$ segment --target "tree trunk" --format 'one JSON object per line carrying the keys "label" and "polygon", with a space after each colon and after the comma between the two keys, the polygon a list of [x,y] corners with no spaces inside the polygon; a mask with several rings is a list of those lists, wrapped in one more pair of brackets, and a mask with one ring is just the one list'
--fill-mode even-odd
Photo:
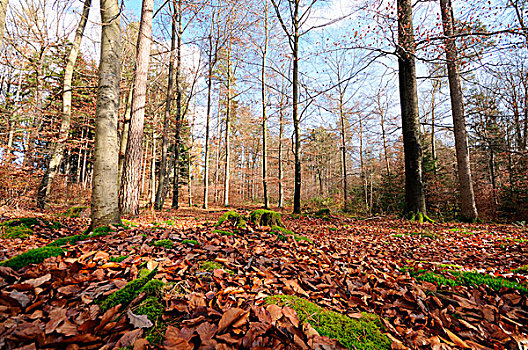
{"label": "tree trunk", "polygon": [[227,98],[226,115],[225,138],[225,164],[224,199],[224,206],[229,206],[230,176],[230,137],[231,119],[230,121],[231,113],[231,43],[229,43],[227,50]]}
{"label": "tree trunk", "polygon": [[182,109],[182,95],[180,78],[181,80],[181,49],[182,45],[181,41],[182,33],[182,23],[181,0],[178,0],[177,5],[175,3],[175,14],[178,27],[177,31],[176,72],[175,82],[176,80],[176,127],[175,134],[174,157],[174,168],[173,187],[172,208],[177,209],[179,208],[179,194],[180,160],[181,134],[181,128],[183,120]]}
{"label": "tree trunk", "polygon": [[340,122],[341,144],[341,150],[342,154],[341,154],[343,182],[343,188],[344,210],[346,212],[349,210],[348,195],[347,166],[346,158],[347,152],[345,123],[344,103],[343,100],[344,94],[340,92],[339,108],[340,118]]}
{"label": "tree trunk", "polygon": [[278,153],[278,177],[279,185],[278,192],[279,190],[278,197],[279,195],[278,204],[279,209],[284,207],[284,203],[283,174],[283,151],[282,149],[284,125],[284,107],[282,99],[283,99],[283,95],[281,95],[281,101],[279,107],[279,143],[278,148],[279,146]]}
{"label": "tree trunk", "polygon": [[163,126],[162,137],[161,158],[158,176],[158,186],[156,194],[156,198],[154,208],[157,210],[162,210],[165,198],[165,191],[168,174],[168,141],[169,125],[174,82],[173,81],[173,77],[175,61],[176,41],[176,20],[173,16],[171,30],[171,49],[169,61],[168,78],[167,92],[166,96],[165,105],[164,121]]}
{"label": "tree trunk", "polygon": [[5,19],[9,0],[0,0],[0,48],[1,48],[3,41],[3,37],[5,26]]}
{"label": "tree trunk", "polygon": [[138,37],[133,88],[133,94],[131,108],[131,113],[130,126],[126,150],[119,196],[121,212],[126,214],[139,215],[140,186],[143,155],[144,121],[147,87],[148,71],[151,47],[152,22],[153,18],[153,4],[154,0],[143,0],[141,18]]}
{"label": "tree trunk", "polygon": [[264,208],[269,210],[269,203],[267,185],[267,118],[266,109],[267,105],[266,82],[266,63],[268,44],[268,5],[267,0],[264,0],[265,4],[264,11],[264,44],[262,50],[261,84],[262,106],[262,164],[263,194]]}
{"label": "tree trunk", "polygon": [[134,89],[133,82],[131,83],[130,89],[125,102],[126,103],[126,107],[124,115],[123,126],[121,135],[120,140],[119,161],[118,168],[118,178],[120,189],[121,187],[121,182],[122,178],[126,152],[129,134],[130,127],[130,123],[132,111],[132,102]]}
{"label": "tree trunk", "polygon": [[155,201],[156,197],[156,176],[155,172],[156,164],[156,143],[155,130],[156,129],[152,128],[152,141],[153,145],[152,150],[151,169],[151,175],[150,196],[150,208],[153,208],[154,206]]}
{"label": "tree trunk", "polygon": [[[39,186],[37,197],[37,207],[43,209],[46,207],[53,180],[57,173],[63,159],[64,147],[69,135],[71,121],[72,95],[72,81],[74,69],[87,20],[91,4],[91,0],[85,0],[83,7],[83,11],[76,31],[74,40],[69,54],[64,72],[62,99],[62,114],[60,131],[59,136],[59,140],[52,147],[52,153],[51,158]],[[4,23],[0,22],[1,29]],[[0,12],[0,21],[2,20]]]}
{"label": "tree trunk", "polygon": [[412,19],[412,9],[411,0],[398,0],[398,47],[397,51],[398,55],[400,100],[402,116],[402,128],[404,147],[405,169],[405,183],[406,213],[419,216],[426,215],[426,210],[422,174],[422,150],[418,106],[417,88],[414,49],[414,39]]}
{"label": "tree trunk", "polygon": [[118,120],[119,88],[121,68],[121,61],[120,12],[117,0],[101,0],[101,18],[102,22],[101,51],[96,109],[96,119],[95,150],[92,189],[91,212],[91,229],[101,226],[120,222],[120,215],[118,201],[118,146],[117,124]]}
{"label": "tree trunk", "polygon": [[300,31],[299,16],[299,2],[295,0],[293,17],[294,21],[293,46],[292,55],[293,53],[292,88],[292,110],[294,129],[294,182],[294,197],[293,214],[301,214],[301,165],[300,142],[300,125],[298,111],[298,84],[299,68],[298,64],[299,56],[299,40],[300,36],[299,29]]}
{"label": "tree trunk", "polygon": [[472,181],[466,128],[462,92],[460,80],[460,75],[457,63],[457,51],[455,39],[452,37],[454,33],[453,25],[454,21],[451,0],[440,0],[442,19],[446,44],[446,49],[447,67],[450,90],[451,103],[454,127],[455,143],[461,201],[461,215],[464,220],[469,221],[475,221],[478,217],[475,201]]}

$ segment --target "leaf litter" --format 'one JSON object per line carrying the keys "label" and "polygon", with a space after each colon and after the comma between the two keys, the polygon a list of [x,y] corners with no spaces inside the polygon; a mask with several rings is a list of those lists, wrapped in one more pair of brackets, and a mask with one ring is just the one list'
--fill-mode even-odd
{"label": "leaf litter", "polygon": [[[321,335],[308,322],[302,322],[291,307],[265,303],[268,297],[278,295],[296,296],[353,319],[361,319],[364,312],[377,315],[393,349],[522,349],[528,342],[528,302],[526,293],[521,290],[504,287],[494,288],[487,284],[454,284],[453,271],[466,271],[491,277],[499,277],[527,287],[527,273],[520,268],[528,263],[528,232],[523,228],[510,225],[476,224],[417,224],[402,220],[386,218],[367,220],[333,217],[329,220],[306,216],[299,218],[284,217],[283,222],[288,229],[313,241],[297,241],[291,236],[282,241],[267,228],[249,225],[243,229],[226,222],[218,228],[214,225],[220,214],[195,211],[163,223],[152,224],[147,218],[135,220],[137,228],[120,228],[106,236],[95,237],[64,246],[65,253],[16,270],[0,265],[0,349],[31,348],[102,349],[134,348],[199,349],[342,349],[344,344]],[[35,248],[45,246],[57,239],[82,233],[87,223],[85,219],[59,218],[63,226],[54,230],[38,226],[31,237],[22,239],[2,239],[2,260]],[[156,271],[150,277],[161,288],[155,299],[159,311],[145,306],[151,292],[140,289],[119,304],[102,310],[103,301],[131,282],[145,276],[145,271]],[[214,262],[223,267],[207,270],[201,268],[205,262]],[[434,281],[420,280],[420,274],[431,273],[438,277]],[[170,240],[173,244],[153,245],[158,240]],[[185,244],[193,240],[200,244]]]}

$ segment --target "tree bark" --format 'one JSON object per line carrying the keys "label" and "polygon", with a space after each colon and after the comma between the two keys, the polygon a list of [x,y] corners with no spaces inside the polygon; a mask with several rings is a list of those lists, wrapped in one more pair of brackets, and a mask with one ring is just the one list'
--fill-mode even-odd
{"label": "tree bark", "polygon": [[278,207],[283,209],[284,205],[284,201],[283,176],[283,151],[282,149],[284,125],[284,108],[283,99],[285,95],[281,94],[281,99],[279,107],[279,129],[278,162],[278,182],[279,180],[278,189],[279,193],[278,194],[279,197],[278,202]]}
{"label": "tree bark", "polygon": [[183,120],[182,108],[181,75],[181,51],[182,23],[181,0],[178,0],[177,5],[175,2],[175,14],[178,28],[177,29],[176,68],[176,75],[175,79],[176,83],[176,126],[175,133],[174,156],[174,168],[173,187],[172,208],[177,209],[179,208],[179,194],[180,162],[181,132],[181,128]]}
{"label": "tree bark", "polygon": [[131,116],[132,112],[132,102],[134,89],[133,82],[131,83],[130,89],[125,102],[126,103],[126,107],[124,115],[123,126],[121,135],[120,140],[119,161],[118,168],[118,178],[120,187],[121,187],[121,183],[123,172],[124,165],[129,133]]}
{"label": "tree bark", "polygon": [[224,206],[229,206],[230,177],[230,148],[231,110],[231,41],[230,41],[227,48],[227,98],[226,115],[225,138],[225,164],[224,199]]}
{"label": "tree bark", "polygon": [[298,111],[298,85],[299,67],[298,63],[299,57],[299,40],[300,36],[299,31],[300,31],[299,16],[299,2],[295,0],[293,16],[294,29],[293,38],[293,48],[292,52],[293,56],[292,85],[292,110],[294,130],[294,182],[294,193],[293,214],[301,214],[301,166],[300,143],[300,125]]}
{"label": "tree bark", "polygon": [[134,215],[139,215],[139,207],[141,175],[143,156],[144,120],[147,88],[148,72],[150,56],[153,13],[153,6],[154,0],[143,0],[140,25],[138,34],[137,51],[135,66],[131,112],[130,126],[126,150],[120,189],[120,208],[122,213]]}
{"label": "tree bark", "polygon": [[402,118],[402,128],[404,147],[405,169],[405,183],[406,213],[412,215],[426,215],[426,210],[422,174],[422,160],[423,156],[422,151],[419,117],[416,74],[414,51],[414,39],[412,19],[412,9],[411,0],[397,0],[398,12],[398,48],[397,48],[399,71],[399,81],[400,99]]}
{"label": "tree bark", "polygon": [[452,37],[454,33],[454,21],[451,0],[440,0],[441,11],[446,45],[446,53],[448,77],[449,84],[454,128],[455,144],[459,182],[459,188],[461,199],[461,215],[464,220],[469,221],[475,221],[478,217],[475,201],[472,180],[467,137],[462,92],[459,69],[457,63],[457,49],[455,39]]}
{"label": "tree bark", "polygon": [[[55,177],[61,164],[63,157],[65,144],[69,136],[71,121],[72,95],[72,82],[74,69],[84,31],[87,21],[91,4],[91,0],[85,0],[83,7],[83,11],[77,28],[72,46],[69,54],[64,72],[62,99],[62,114],[59,139],[52,147],[52,153],[51,158],[39,186],[37,197],[37,207],[43,209],[46,207],[54,177]],[[1,28],[3,28],[3,23],[0,22]],[[1,22],[1,12],[0,14],[0,20]]]}
{"label": "tree bark", "polygon": [[5,26],[5,19],[9,0],[0,0],[0,48],[1,48],[3,41],[3,37]]}
{"label": "tree bark", "polygon": [[264,44],[262,50],[261,84],[262,120],[262,171],[263,193],[264,208],[269,210],[269,204],[267,184],[267,116],[267,112],[266,75],[266,64],[268,45],[268,5],[267,0],[263,0],[265,4],[264,9]]}
{"label": "tree bark", "polygon": [[91,208],[91,229],[101,226],[120,222],[120,215],[118,201],[118,146],[117,124],[118,120],[119,88],[121,68],[121,55],[122,51],[120,29],[120,11],[117,0],[101,0],[101,16],[102,24],[101,51],[96,109],[96,123],[95,146]]}
{"label": "tree bark", "polygon": [[162,210],[165,198],[165,191],[168,172],[167,170],[168,160],[168,141],[169,125],[173,91],[174,80],[173,77],[175,61],[176,41],[176,20],[173,16],[171,30],[171,49],[169,61],[168,78],[167,92],[166,96],[165,105],[164,121],[163,126],[162,137],[161,156],[160,167],[158,175],[158,186],[156,194],[156,198],[154,208],[157,210]]}

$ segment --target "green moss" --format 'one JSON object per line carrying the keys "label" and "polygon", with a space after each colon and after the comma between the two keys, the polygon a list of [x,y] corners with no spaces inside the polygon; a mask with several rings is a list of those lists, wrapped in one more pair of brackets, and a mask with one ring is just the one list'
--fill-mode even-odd
{"label": "green moss", "polygon": [[30,228],[34,226],[43,226],[52,229],[57,229],[63,227],[60,223],[55,221],[51,222],[43,218],[27,217],[23,217],[21,218],[11,219],[0,224],[0,226],[6,227],[9,226],[9,227],[24,226]]}
{"label": "green moss", "polygon": [[157,272],[157,268],[151,271],[140,277],[135,280],[128,282],[124,287],[108,296],[107,298],[100,302],[100,307],[103,312],[105,312],[109,309],[117,305],[121,304],[123,308],[127,305],[140,293],[142,288],[146,283],[152,279]]}
{"label": "green moss", "polygon": [[91,237],[88,235],[81,234],[83,235],[77,235],[59,238],[52,242],[47,245],[48,246],[52,247],[54,246],[58,247],[63,246],[68,244],[73,245],[74,245],[79,241],[85,240]]}
{"label": "green moss", "polygon": [[527,265],[519,266],[521,267],[512,270],[512,272],[517,273],[528,273],[528,263]]}
{"label": "green moss", "polygon": [[245,228],[247,223],[246,219],[241,215],[238,213],[234,211],[228,211],[221,216],[215,226],[219,226],[223,224],[224,222],[228,221],[234,226],[240,229]]}
{"label": "green moss", "polygon": [[123,226],[124,225],[128,227],[137,227],[140,225],[137,223],[126,219],[122,219]]}
{"label": "green moss", "polygon": [[72,218],[78,218],[82,212],[88,208],[87,206],[73,206],[66,210],[62,215],[62,216]]}
{"label": "green moss", "polygon": [[279,240],[286,241],[288,235],[292,235],[296,241],[306,241],[310,243],[314,243],[311,239],[307,237],[302,235],[298,235],[293,232],[292,231],[282,227],[277,226],[273,226],[272,229],[271,233],[277,235]]}
{"label": "green moss", "polygon": [[186,239],[182,241],[182,244],[189,244],[197,246],[201,245],[200,244],[197,240],[192,240]]}
{"label": "green moss", "polygon": [[1,238],[8,239],[23,238],[27,238],[33,234],[33,230],[26,226],[22,224],[23,225],[15,226],[7,226],[3,227],[3,234],[2,232]]}
{"label": "green moss", "polygon": [[129,255],[126,255],[122,256],[113,256],[109,258],[110,263],[111,262],[120,263],[125,260],[125,259],[129,257]]}
{"label": "green moss", "polygon": [[233,236],[236,234],[234,233],[229,231],[219,230],[215,230],[211,232],[214,233],[225,236]]}
{"label": "green moss", "polygon": [[59,247],[41,247],[39,248],[35,248],[6,260],[0,262],[0,266],[5,266],[10,267],[16,270],[20,269],[30,264],[39,264],[43,262],[46,258],[58,256],[64,253],[63,249]]}
{"label": "green moss", "polygon": [[165,286],[165,283],[160,280],[154,279],[152,279],[146,283],[140,290],[140,292],[143,292],[150,296],[158,296],[158,297],[162,295],[162,292]]}
{"label": "green moss", "polygon": [[165,309],[157,297],[152,296],[147,298],[140,303],[135,311],[136,315],[146,315],[151,322],[155,323],[162,319],[161,318]]}
{"label": "green moss", "polygon": [[153,243],[153,246],[159,247],[163,247],[168,249],[172,248],[173,244],[173,241],[169,239],[164,239],[162,240],[158,240]]}
{"label": "green moss", "polygon": [[469,286],[467,287],[485,285],[490,288],[498,291],[502,288],[513,289],[520,291],[522,293],[528,294],[528,288],[526,285],[522,284],[502,278],[476,272],[466,271],[462,271],[448,270],[449,276],[445,276],[441,274],[425,270],[414,270],[411,268],[404,268],[403,271],[408,271],[411,276],[418,280],[455,287],[456,286]]}
{"label": "green moss", "polygon": [[253,211],[250,215],[250,221],[255,224],[261,226],[268,226],[270,227],[275,226],[284,227],[284,226],[281,220],[281,214],[277,212],[263,209]]}
{"label": "green moss", "polygon": [[266,297],[266,303],[271,304],[276,304],[280,306],[289,306],[295,310],[301,322],[308,322],[323,336],[338,340],[341,344],[350,349],[390,349],[392,341],[382,333],[382,327],[380,319],[375,315],[366,313],[362,313],[363,317],[357,320],[333,311],[327,310],[315,304],[304,299],[293,296],[281,295]]}
{"label": "green moss", "polygon": [[404,236],[404,234],[393,234],[393,237],[398,238],[403,238]]}
{"label": "green moss", "polygon": [[83,233],[84,235],[90,234],[90,236],[95,236],[93,237],[101,236],[105,236],[112,232],[114,232],[114,230],[108,226],[101,226],[91,230],[90,231],[90,227],[86,229]]}
{"label": "green moss", "polygon": [[218,269],[222,270],[231,275],[232,275],[236,274],[231,270],[226,268],[221,264],[217,262],[213,261],[203,261],[200,266],[200,270],[209,271],[215,271],[213,270]]}

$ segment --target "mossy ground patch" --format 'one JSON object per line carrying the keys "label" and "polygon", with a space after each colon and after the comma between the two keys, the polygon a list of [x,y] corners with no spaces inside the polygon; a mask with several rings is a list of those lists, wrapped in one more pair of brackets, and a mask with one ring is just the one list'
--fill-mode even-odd
{"label": "mossy ground patch", "polygon": [[382,333],[382,325],[378,316],[372,314],[364,313],[362,318],[358,319],[353,319],[347,316],[333,311],[327,310],[307,300],[298,297],[286,295],[276,295],[266,298],[266,303],[271,304],[276,304],[280,306],[288,306],[295,310],[301,322],[307,322],[313,326],[321,335],[338,340],[341,344],[350,349],[391,349],[391,341],[387,336]]}

